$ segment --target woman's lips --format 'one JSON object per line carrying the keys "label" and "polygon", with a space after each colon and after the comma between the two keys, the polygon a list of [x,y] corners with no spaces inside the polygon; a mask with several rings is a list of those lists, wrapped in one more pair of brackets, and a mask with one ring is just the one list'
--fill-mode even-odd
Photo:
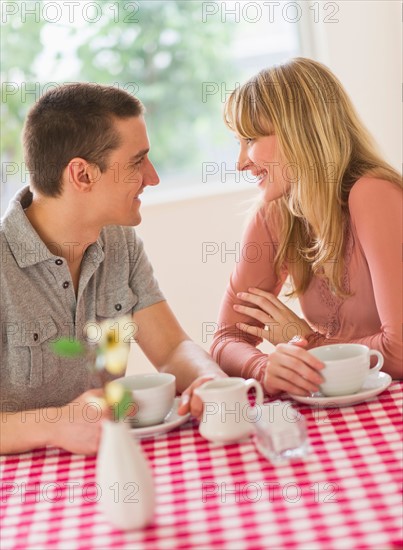
{"label": "woman's lips", "polygon": [[257,183],[258,187],[261,187],[263,184],[266,178],[267,174],[266,170],[265,172],[263,172],[256,176],[258,177]]}

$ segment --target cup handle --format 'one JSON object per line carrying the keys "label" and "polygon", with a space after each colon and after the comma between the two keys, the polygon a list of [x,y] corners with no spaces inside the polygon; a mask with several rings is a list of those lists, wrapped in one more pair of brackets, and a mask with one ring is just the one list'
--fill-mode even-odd
{"label": "cup handle", "polygon": [[248,393],[251,388],[255,388],[256,392],[256,399],[255,403],[261,405],[259,404],[263,404],[264,397],[262,388],[260,383],[256,380],[252,378],[245,381],[245,383],[246,393],[247,391]]}
{"label": "cup handle", "polygon": [[370,356],[376,356],[378,357],[378,361],[376,365],[370,369],[371,374],[372,373],[375,372],[379,372],[382,368],[384,363],[384,359],[382,354],[377,350],[370,349]]}

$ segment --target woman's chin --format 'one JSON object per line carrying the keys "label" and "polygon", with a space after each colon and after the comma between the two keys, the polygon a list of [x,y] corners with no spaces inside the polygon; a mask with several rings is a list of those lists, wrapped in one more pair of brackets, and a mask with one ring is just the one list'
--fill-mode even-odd
{"label": "woman's chin", "polygon": [[268,183],[261,185],[260,183],[258,186],[261,191],[262,198],[265,202],[269,202],[280,198],[285,195],[286,190],[280,187],[273,182]]}
{"label": "woman's chin", "polygon": [[282,196],[282,195],[277,193],[277,194],[272,191],[271,189],[263,188],[261,191],[261,196],[264,202],[270,202]]}

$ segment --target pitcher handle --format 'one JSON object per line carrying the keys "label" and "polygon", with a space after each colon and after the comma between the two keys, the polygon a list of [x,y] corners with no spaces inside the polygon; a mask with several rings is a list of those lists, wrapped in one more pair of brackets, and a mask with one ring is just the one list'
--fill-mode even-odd
{"label": "pitcher handle", "polygon": [[377,350],[370,349],[370,356],[376,356],[378,357],[378,361],[375,366],[370,369],[370,371],[371,373],[378,372],[382,369],[384,361],[383,355]]}
{"label": "pitcher handle", "polygon": [[259,404],[263,404],[264,396],[262,388],[260,383],[255,379],[252,378],[245,381],[245,386],[247,394],[251,388],[255,388],[256,394],[256,398],[255,403],[261,405]]}

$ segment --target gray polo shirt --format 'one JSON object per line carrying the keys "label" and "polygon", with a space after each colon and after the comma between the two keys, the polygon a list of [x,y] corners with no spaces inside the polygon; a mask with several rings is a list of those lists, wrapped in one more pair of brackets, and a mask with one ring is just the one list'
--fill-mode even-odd
{"label": "gray polo shirt", "polygon": [[164,300],[140,240],[132,227],[108,226],[103,229],[98,240],[87,248],[82,261],[78,293],[76,297],[66,259],[51,254],[30,223],[24,212],[32,200],[32,194],[26,186],[12,200],[2,222],[1,233],[1,318],[2,334],[0,384],[0,398],[2,411],[25,410],[66,404],[88,389],[98,385],[92,378],[87,364],[83,358],[59,358],[51,350],[50,343],[62,336],[72,336],[82,340],[83,326],[89,321],[96,322],[134,312]]}

